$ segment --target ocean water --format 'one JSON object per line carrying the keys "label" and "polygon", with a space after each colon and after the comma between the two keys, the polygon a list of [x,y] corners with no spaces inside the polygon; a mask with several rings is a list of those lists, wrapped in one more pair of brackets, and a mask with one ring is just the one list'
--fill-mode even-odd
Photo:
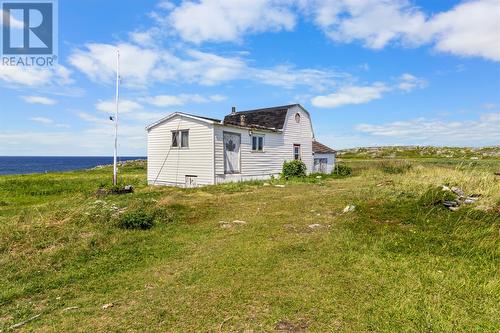
{"label": "ocean water", "polygon": [[[113,163],[113,157],[51,157],[45,156],[41,157],[35,156],[24,156],[20,157],[10,156],[0,156],[0,175],[17,174],[43,173],[49,172],[68,171],[92,168],[99,165],[107,165]],[[135,160],[140,159],[147,159],[144,157],[119,157],[119,161]]]}

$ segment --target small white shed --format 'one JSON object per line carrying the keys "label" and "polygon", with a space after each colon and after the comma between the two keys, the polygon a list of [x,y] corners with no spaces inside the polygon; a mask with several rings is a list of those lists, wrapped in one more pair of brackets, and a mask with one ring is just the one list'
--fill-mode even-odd
{"label": "small white shed", "polygon": [[314,139],[312,143],[313,155],[313,172],[321,173],[325,173],[329,174],[334,170],[336,157],[336,151],[325,145],[320,143]]}

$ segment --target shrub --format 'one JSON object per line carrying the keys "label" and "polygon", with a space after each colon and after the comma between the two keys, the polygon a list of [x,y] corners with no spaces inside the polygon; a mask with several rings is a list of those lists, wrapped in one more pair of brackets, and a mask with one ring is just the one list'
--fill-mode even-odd
{"label": "shrub", "polygon": [[305,163],[299,160],[294,160],[290,161],[285,161],[283,165],[282,173],[283,177],[287,178],[292,177],[305,177],[306,175],[306,167]]}
{"label": "shrub", "polygon": [[137,211],[127,212],[121,217],[118,222],[118,227],[125,229],[135,229],[146,230],[152,228],[154,224],[154,216],[142,210],[135,210]]}
{"label": "shrub", "polygon": [[348,176],[352,174],[352,168],[344,164],[337,163],[334,169],[333,173],[342,176]]}

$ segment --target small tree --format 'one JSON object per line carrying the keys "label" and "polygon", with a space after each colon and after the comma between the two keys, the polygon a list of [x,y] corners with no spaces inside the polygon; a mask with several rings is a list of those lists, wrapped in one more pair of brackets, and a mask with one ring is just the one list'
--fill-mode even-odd
{"label": "small tree", "polygon": [[305,177],[306,175],[306,168],[307,170],[305,163],[299,160],[293,160],[291,161],[285,161],[283,165],[282,173],[283,177],[287,178],[292,177]]}

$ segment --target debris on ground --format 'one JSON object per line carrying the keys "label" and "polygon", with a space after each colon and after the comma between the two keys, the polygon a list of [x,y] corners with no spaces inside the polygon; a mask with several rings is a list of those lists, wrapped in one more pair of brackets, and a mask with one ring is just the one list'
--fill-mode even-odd
{"label": "debris on ground", "polygon": [[322,177],[323,176],[320,175],[316,176],[316,179],[321,179]]}
{"label": "debris on ground", "polygon": [[13,330],[18,328],[36,319],[42,315],[40,314],[38,314],[23,321],[19,323],[13,325],[9,327],[9,330]]}
{"label": "debris on ground", "polygon": [[453,200],[446,200],[441,203],[451,211],[457,211],[461,205],[466,204],[464,205],[472,204],[476,203],[480,196],[479,194],[475,194],[467,195],[461,188],[454,186],[450,188],[449,186],[443,185],[441,190],[451,192],[456,196]]}
{"label": "debris on ground", "polygon": [[231,222],[223,221],[219,221],[220,228],[226,229],[228,228],[232,228],[233,226],[240,225],[246,225],[247,223],[246,221],[240,220],[235,220]]}
{"label": "debris on ground", "polygon": [[263,183],[263,186],[270,186],[270,184],[266,182],[267,183]]}
{"label": "debris on ground", "polygon": [[73,307],[68,307],[62,310],[62,312],[65,312],[78,309],[80,308],[77,306],[71,306]]}
{"label": "debris on ground", "polygon": [[133,193],[134,189],[132,185],[127,185],[123,187],[116,187],[109,189],[103,188],[99,188],[96,192],[96,196],[99,197],[116,194],[124,194]]}
{"label": "debris on ground", "polygon": [[465,195],[465,193],[461,188],[457,187],[453,187],[452,186],[451,191],[454,193],[458,196],[460,197],[464,197]]}
{"label": "debris on ground", "polygon": [[102,309],[107,309],[112,307],[115,305],[112,303],[106,303],[108,304],[104,304],[102,307]]}
{"label": "debris on ground", "polygon": [[273,186],[280,188],[284,188],[286,186],[284,185],[278,184]]}
{"label": "debris on ground", "polygon": [[347,206],[343,209],[343,213],[353,212],[355,210],[356,206],[354,205],[349,205]]}
{"label": "debris on ground", "polygon": [[316,224],[310,224],[308,227],[311,229],[315,229],[320,228],[323,226],[320,224],[314,223]]}
{"label": "debris on ground", "polygon": [[288,320],[280,320],[276,325],[274,328],[276,331],[285,332],[300,332],[305,331],[308,327],[307,323],[303,320],[301,320],[296,323],[294,323]]}

